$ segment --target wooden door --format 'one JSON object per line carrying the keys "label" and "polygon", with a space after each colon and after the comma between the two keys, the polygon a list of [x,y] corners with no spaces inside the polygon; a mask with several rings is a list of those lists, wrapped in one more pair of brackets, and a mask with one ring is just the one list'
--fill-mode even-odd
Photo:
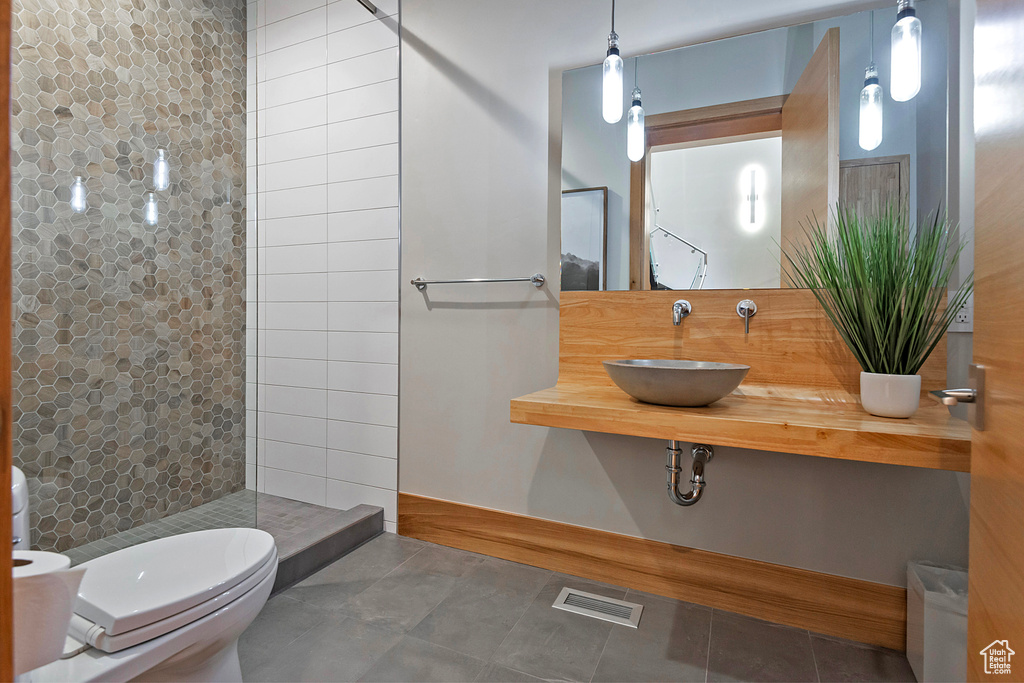
{"label": "wooden door", "polygon": [[[781,244],[785,250],[804,243],[804,227],[812,216],[820,222],[827,222],[830,209],[837,203],[839,195],[839,28],[832,28],[827,31],[782,108],[782,173]],[[781,285],[786,286],[788,266],[784,259]]]}
{"label": "wooden door", "polygon": [[[1024,681],[1024,430],[1024,318],[1015,309],[1024,296],[1024,149],[1024,3],[1005,0],[978,0],[975,39],[975,100],[985,105],[976,109],[975,128],[977,136],[976,159],[975,265],[976,280],[973,354],[975,362],[985,366],[984,431],[974,431],[972,441],[968,629],[968,680]],[[996,641],[1004,641],[1017,654],[1010,657],[1011,673],[987,674],[982,650]]]}
{"label": "wooden door", "polygon": [[901,207],[909,207],[909,155],[892,156],[845,160],[840,161],[839,194],[839,201],[841,205],[856,211],[860,215],[872,215],[892,202]]}

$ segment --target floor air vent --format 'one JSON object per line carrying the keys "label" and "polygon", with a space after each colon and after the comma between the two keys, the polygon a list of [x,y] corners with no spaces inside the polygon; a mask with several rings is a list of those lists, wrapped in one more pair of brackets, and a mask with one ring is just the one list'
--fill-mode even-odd
{"label": "floor air vent", "polygon": [[555,608],[630,627],[637,629],[643,609],[641,605],[564,587],[552,606]]}

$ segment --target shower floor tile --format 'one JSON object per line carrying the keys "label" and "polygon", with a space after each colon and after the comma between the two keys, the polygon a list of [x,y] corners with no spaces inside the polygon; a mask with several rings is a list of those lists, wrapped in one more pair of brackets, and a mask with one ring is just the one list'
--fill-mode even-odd
{"label": "shower floor tile", "polygon": [[[718,610],[384,533],[273,598],[238,642],[243,676],[245,681],[524,681],[547,680],[602,681],[752,681],[756,680],[863,681],[914,681],[913,674],[903,653],[863,645]],[[638,630],[550,608],[563,584],[645,605]]]}
{"label": "shower floor tile", "polygon": [[244,489],[204,504],[90,543],[65,551],[73,566],[109,553],[141,543],[187,532],[230,527],[257,528],[269,532],[275,539],[280,559],[284,560],[337,531],[346,527],[366,513],[358,508],[351,510],[338,510]]}

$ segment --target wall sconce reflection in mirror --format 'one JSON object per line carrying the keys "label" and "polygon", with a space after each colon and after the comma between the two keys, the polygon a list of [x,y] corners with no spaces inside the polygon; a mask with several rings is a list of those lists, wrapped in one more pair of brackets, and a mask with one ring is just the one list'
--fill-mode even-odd
{"label": "wall sconce reflection in mirror", "polygon": [[743,199],[740,207],[739,216],[740,225],[746,232],[756,232],[763,227],[765,219],[765,203],[763,198],[764,194],[765,172],[763,168],[755,164],[750,164],[740,172],[740,188]]}

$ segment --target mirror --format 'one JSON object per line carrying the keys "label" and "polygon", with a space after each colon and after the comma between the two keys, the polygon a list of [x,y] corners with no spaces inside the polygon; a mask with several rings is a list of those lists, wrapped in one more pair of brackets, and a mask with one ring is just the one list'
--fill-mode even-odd
{"label": "mirror", "polygon": [[[717,289],[786,287],[779,246],[800,240],[809,215],[823,222],[837,202],[864,212],[890,201],[902,202],[913,217],[939,211],[946,203],[949,45],[948,1],[920,0],[915,6],[922,25],[921,91],[911,100],[897,103],[890,94],[890,33],[897,18],[893,7],[624,59],[624,111],[628,109],[634,82],[642,91],[647,152],[639,162],[629,162],[626,151],[626,117],[611,125],[602,118],[602,66],[598,64],[562,73],[562,235],[563,289]],[[872,45],[882,93],[882,141],[871,150],[861,148],[860,101]]]}

